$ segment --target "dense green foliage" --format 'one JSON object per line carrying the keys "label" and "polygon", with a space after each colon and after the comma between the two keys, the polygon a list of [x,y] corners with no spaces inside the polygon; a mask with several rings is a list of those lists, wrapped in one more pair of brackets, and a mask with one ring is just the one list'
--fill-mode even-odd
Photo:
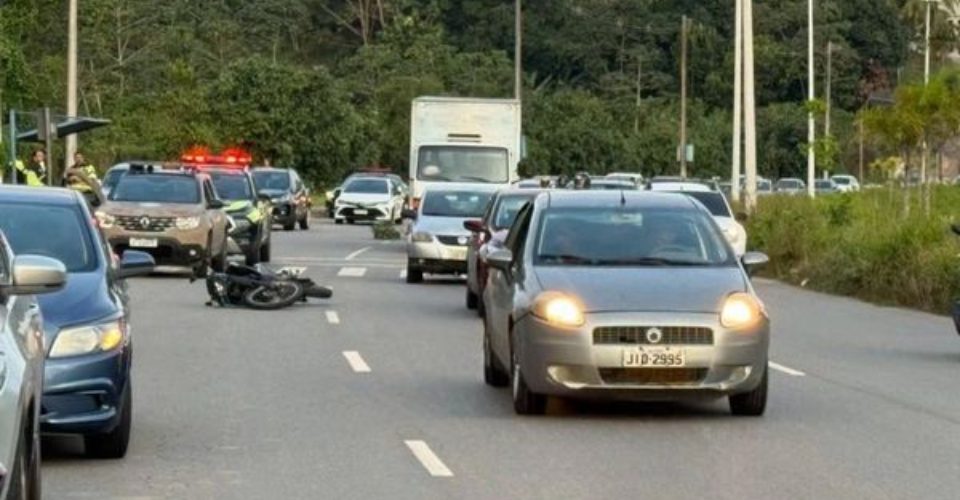
{"label": "dense green foliage", "polygon": [[760,199],[760,211],[749,221],[750,247],[763,249],[772,260],[763,272],[772,277],[819,290],[857,297],[885,304],[914,307],[940,313],[948,311],[951,299],[960,295],[960,240],[950,232],[950,223],[955,220],[956,208],[960,203],[960,190],[953,186],[937,186],[934,193],[931,216],[922,215],[920,210],[911,210],[911,217],[903,218],[902,197],[898,189],[884,188],[854,194],[826,196],[813,200],[802,197],[765,197]]}
{"label": "dense green foliage", "polygon": [[[80,107],[83,114],[111,118],[115,125],[82,138],[82,147],[101,164],[134,157],[169,157],[189,145],[243,143],[275,163],[297,165],[316,181],[337,178],[346,170],[375,161],[405,171],[410,98],[425,94],[507,97],[512,93],[513,0],[164,0],[81,0]],[[733,2],[728,0],[526,0],[525,5],[524,105],[531,166],[541,171],[614,170],[674,171],[678,128],[680,15],[692,17],[690,56],[690,141],[697,146],[693,175],[719,174],[729,166],[733,60]],[[818,65],[823,71],[826,40],[834,42],[834,129],[838,135],[840,170],[855,158],[852,119],[871,91],[888,87],[902,65],[913,75],[908,48],[917,31],[904,0],[818,0]],[[756,0],[759,151],[761,173],[771,176],[796,174],[804,168],[806,0]],[[46,103],[60,109],[64,100],[66,2],[55,0],[7,0],[0,9],[0,101],[27,111]],[[635,106],[639,80],[642,104]]]}

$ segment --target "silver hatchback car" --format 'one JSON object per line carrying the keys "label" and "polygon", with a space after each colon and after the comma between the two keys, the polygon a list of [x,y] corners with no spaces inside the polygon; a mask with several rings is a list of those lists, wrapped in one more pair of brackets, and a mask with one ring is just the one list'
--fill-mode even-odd
{"label": "silver hatchback car", "polygon": [[700,204],[681,194],[638,192],[580,192],[544,192],[519,213],[503,248],[491,252],[486,259],[492,268],[484,294],[486,305],[484,337],[485,381],[497,387],[511,383],[515,410],[520,414],[544,413],[548,396],[653,400],[728,397],[733,414],[761,415],[766,407],[769,318],[753,289],[746,269],[767,262],[764,254],[748,253],[738,259],[709,213]]}
{"label": "silver hatchback car", "polygon": [[45,257],[26,255],[14,256],[2,233],[0,233],[0,498],[40,498],[40,459],[39,436],[40,409],[44,377],[44,352],[43,327],[37,302],[33,295],[56,291],[63,286],[67,278],[66,269],[61,262]]}

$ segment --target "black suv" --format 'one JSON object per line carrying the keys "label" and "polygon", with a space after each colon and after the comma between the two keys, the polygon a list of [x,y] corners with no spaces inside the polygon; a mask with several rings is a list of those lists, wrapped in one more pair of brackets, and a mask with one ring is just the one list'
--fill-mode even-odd
{"label": "black suv", "polygon": [[253,177],[258,193],[269,197],[273,206],[273,223],[282,225],[283,229],[289,231],[294,229],[297,224],[304,230],[309,229],[309,212],[311,203],[309,190],[305,186],[298,173],[292,169],[284,169],[268,167],[258,167],[253,170]]}
{"label": "black suv", "polygon": [[272,227],[270,199],[264,195],[258,195],[252,175],[246,168],[206,166],[200,169],[210,176],[218,197],[226,203],[224,209],[234,222],[230,235],[245,257],[246,265],[253,265],[260,262],[269,262],[271,258],[271,237]]}

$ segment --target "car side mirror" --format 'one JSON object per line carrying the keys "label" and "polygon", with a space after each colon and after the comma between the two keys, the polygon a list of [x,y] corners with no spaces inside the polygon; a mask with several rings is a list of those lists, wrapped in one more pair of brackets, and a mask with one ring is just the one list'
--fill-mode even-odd
{"label": "car side mirror", "polygon": [[737,212],[735,215],[735,220],[738,222],[743,223],[747,222],[748,218],[749,218],[746,212]]}
{"label": "car side mirror", "polygon": [[753,271],[769,262],[769,258],[766,254],[759,252],[746,252],[741,258],[741,262],[748,273],[752,275]]}
{"label": "car side mirror", "polygon": [[63,263],[58,260],[46,257],[34,255],[21,255],[14,258],[12,266],[11,280],[10,284],[2,287],[3,292],[8,295],[32,295],[50,293],[60,290],[67,282],[67,271]]}
{"label": "car side mirror", "polygon": [[410,209],[405,209],[403,210],[402,211],[402,218],[407,219],[415,220],[419,217],[417,211]]}
{"label": "car side mirror", "polygon": [[127,250],[122,254],[120,265],[118,272],[118,277],[122,279],[149,274],[155,269],[155,261],[151,255],[145,252],[133,250]]}
{"label": "car side mirror", "polygon": [[463,222],[463,227],[468,231],[475,233],[479,233],[484,232],[485,228],[482,220],[476,219],[468,219]]}
{"label": "car side mirror", "polygon": [[208,202],[208,208],[216,210],[217,209],[222,209],[226,206],[224,202],[221,200],[217,199],[213,199]]}
{"label": "car side mirror", "polygon": [[503,271],[508,271],[511,267],[513,263],[513,255],[510,250],[502,248],[498,248],[490,252],[487,256],[487,262],[490,267]]}

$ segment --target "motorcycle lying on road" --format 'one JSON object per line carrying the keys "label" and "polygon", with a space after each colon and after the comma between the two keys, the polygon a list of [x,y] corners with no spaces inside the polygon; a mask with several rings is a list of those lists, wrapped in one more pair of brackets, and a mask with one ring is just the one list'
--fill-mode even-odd
{"label": "motorcycle lying on road", "polygon": [[303,275],[304,268],[284,268],[272,270],[262,265],[250,266],[231,264],[222,272],[210,272],[206,277],[206,285],[210,300],[207,305],[232,306],[243,306],[259,310],[275,310],[284,308],[299,302],[305,302],[309,298],[327,299],[333,296],[332,289],[317,284]]}

